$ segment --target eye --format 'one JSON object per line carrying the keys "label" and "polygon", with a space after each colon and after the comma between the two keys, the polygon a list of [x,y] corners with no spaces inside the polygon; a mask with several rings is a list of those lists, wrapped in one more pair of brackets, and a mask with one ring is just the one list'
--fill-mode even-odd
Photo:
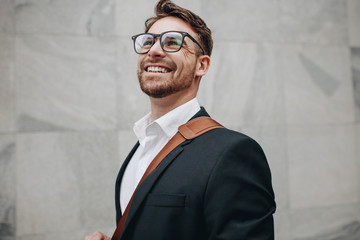
{"label": "eye", "polygon": [[144,46],[142,47],[151,46],[153,42],[152,38],[148,38],[146,39],[145,39],[142,45]]}
{"label": "eye", "polygon": [[181,38],[168,36],[169,37],[165,37],[163,41],[163,46],[167,49],[172,50],[176,50],[180,48],[178,47],[180,47],[182,43],[182,39]]}
{"label": "eye", "polygon": [[181,45],[181,40],[174,38],[166,38],[168,39],[164,39],[166,40],[165,44],[169,46],[174,45],[178,46]]}

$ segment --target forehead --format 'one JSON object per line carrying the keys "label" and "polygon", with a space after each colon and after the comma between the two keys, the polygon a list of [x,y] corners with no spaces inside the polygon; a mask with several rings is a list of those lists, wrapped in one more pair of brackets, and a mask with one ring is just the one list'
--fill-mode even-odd
{"label": "forehead", "polygon": [[179,18],[170,16],[168,17],[162,18],[156,21],[149,30],[148,32],[151,33],[159,34],[163,32],[173,30],[186,32],[193,36],[195,36],[196,35],[192,28],[190,24],[186,22]]}

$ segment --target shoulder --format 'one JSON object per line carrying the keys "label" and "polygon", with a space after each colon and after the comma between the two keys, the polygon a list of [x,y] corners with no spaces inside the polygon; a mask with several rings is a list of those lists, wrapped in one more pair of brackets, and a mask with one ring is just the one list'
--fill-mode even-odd
{"label": "shoulder", "polygon": [[262,165],[262,167],[268,168],[267,160],[264,152],[260,145],[252,138],[242,133],[224,128],[219,128],[205,133],[202,135],[192,140],[184,146],[184,150],[189,154],[185,157],[195,158],[205,166],[221,166],[227,163],[229,167],[235,164],[239,166],[252,165]]}
{"label": "shoulder", "polygon": [[210,146],[216,145],[218,147],[216,148],[221,148],[223,149],[237,147],[242,146],[241,150],[242,149],[253,148],[258,149],[262,151],[262,149],[258,142],[252,138],[240,132],[225,128],[218,128],[220,129],[215,129],[204,134],[195,139],[194,142],[198,142],[200,144],[210,144]]}

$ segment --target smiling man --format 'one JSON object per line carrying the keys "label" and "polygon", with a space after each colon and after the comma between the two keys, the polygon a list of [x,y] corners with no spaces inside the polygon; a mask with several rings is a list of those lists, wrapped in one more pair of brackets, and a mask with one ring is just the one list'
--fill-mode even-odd
{"label": "smiling man", "polygon": [[[139,140],[125,160],[119,172],[116,183],[115,196],[118,226],[111,240],[142,240],[146,239],[157,240],[164,239],[175,240],[256,239],[274,239],[273,213],[276,211],[270,171],[266,158],[261,148],[254,140],[242,134],[222,127],[217,124],[204,127],[204,119],[213,123],[205,109],[200,106],[196,97],[201,77],[205,75],[210,65],[212,46],[211,32],[202,19],[188,10],[182,8],[168,0],[160,0],[155,9],[156,16],[147,20],[145,32],[132,37],[135,51],[138,55],[138,78],[142,91],[148,95],[151,103],[151,112],[134,124],[134,132]],[[93,235],[85,237],[85,240],[111,239],[102,233],[96,231]],[[176,138],[182,138],[181,142],[174,144]]]}

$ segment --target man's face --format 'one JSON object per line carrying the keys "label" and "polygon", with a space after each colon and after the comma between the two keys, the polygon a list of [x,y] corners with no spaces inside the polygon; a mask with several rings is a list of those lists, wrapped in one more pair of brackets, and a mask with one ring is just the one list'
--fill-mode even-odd
{"label": "man's face", "polygon": [[[196,52],[199,50],[197,45],[187,37],[185,37],[183,45],[180,51],[172,53],[164,52],[161,47],[159,38],[157,38],[155,43],[151,48],[149,52],[145,54],[140,54],[138,60],[138,76],[141,88],[148,96],[155,98],[162,98],[172,94],[182,92],[186,94],[191,91],[196,93],[198,86],[198,81],[195,81],[196,73],[196,65],[197,61]],[[197,34],[192,30],[189,24],[180,19],[173,17],[165,17],[155,22],[149,30],[149,33],[159,34],[171,30],[187,32],[197,40],[198,40]]]}

